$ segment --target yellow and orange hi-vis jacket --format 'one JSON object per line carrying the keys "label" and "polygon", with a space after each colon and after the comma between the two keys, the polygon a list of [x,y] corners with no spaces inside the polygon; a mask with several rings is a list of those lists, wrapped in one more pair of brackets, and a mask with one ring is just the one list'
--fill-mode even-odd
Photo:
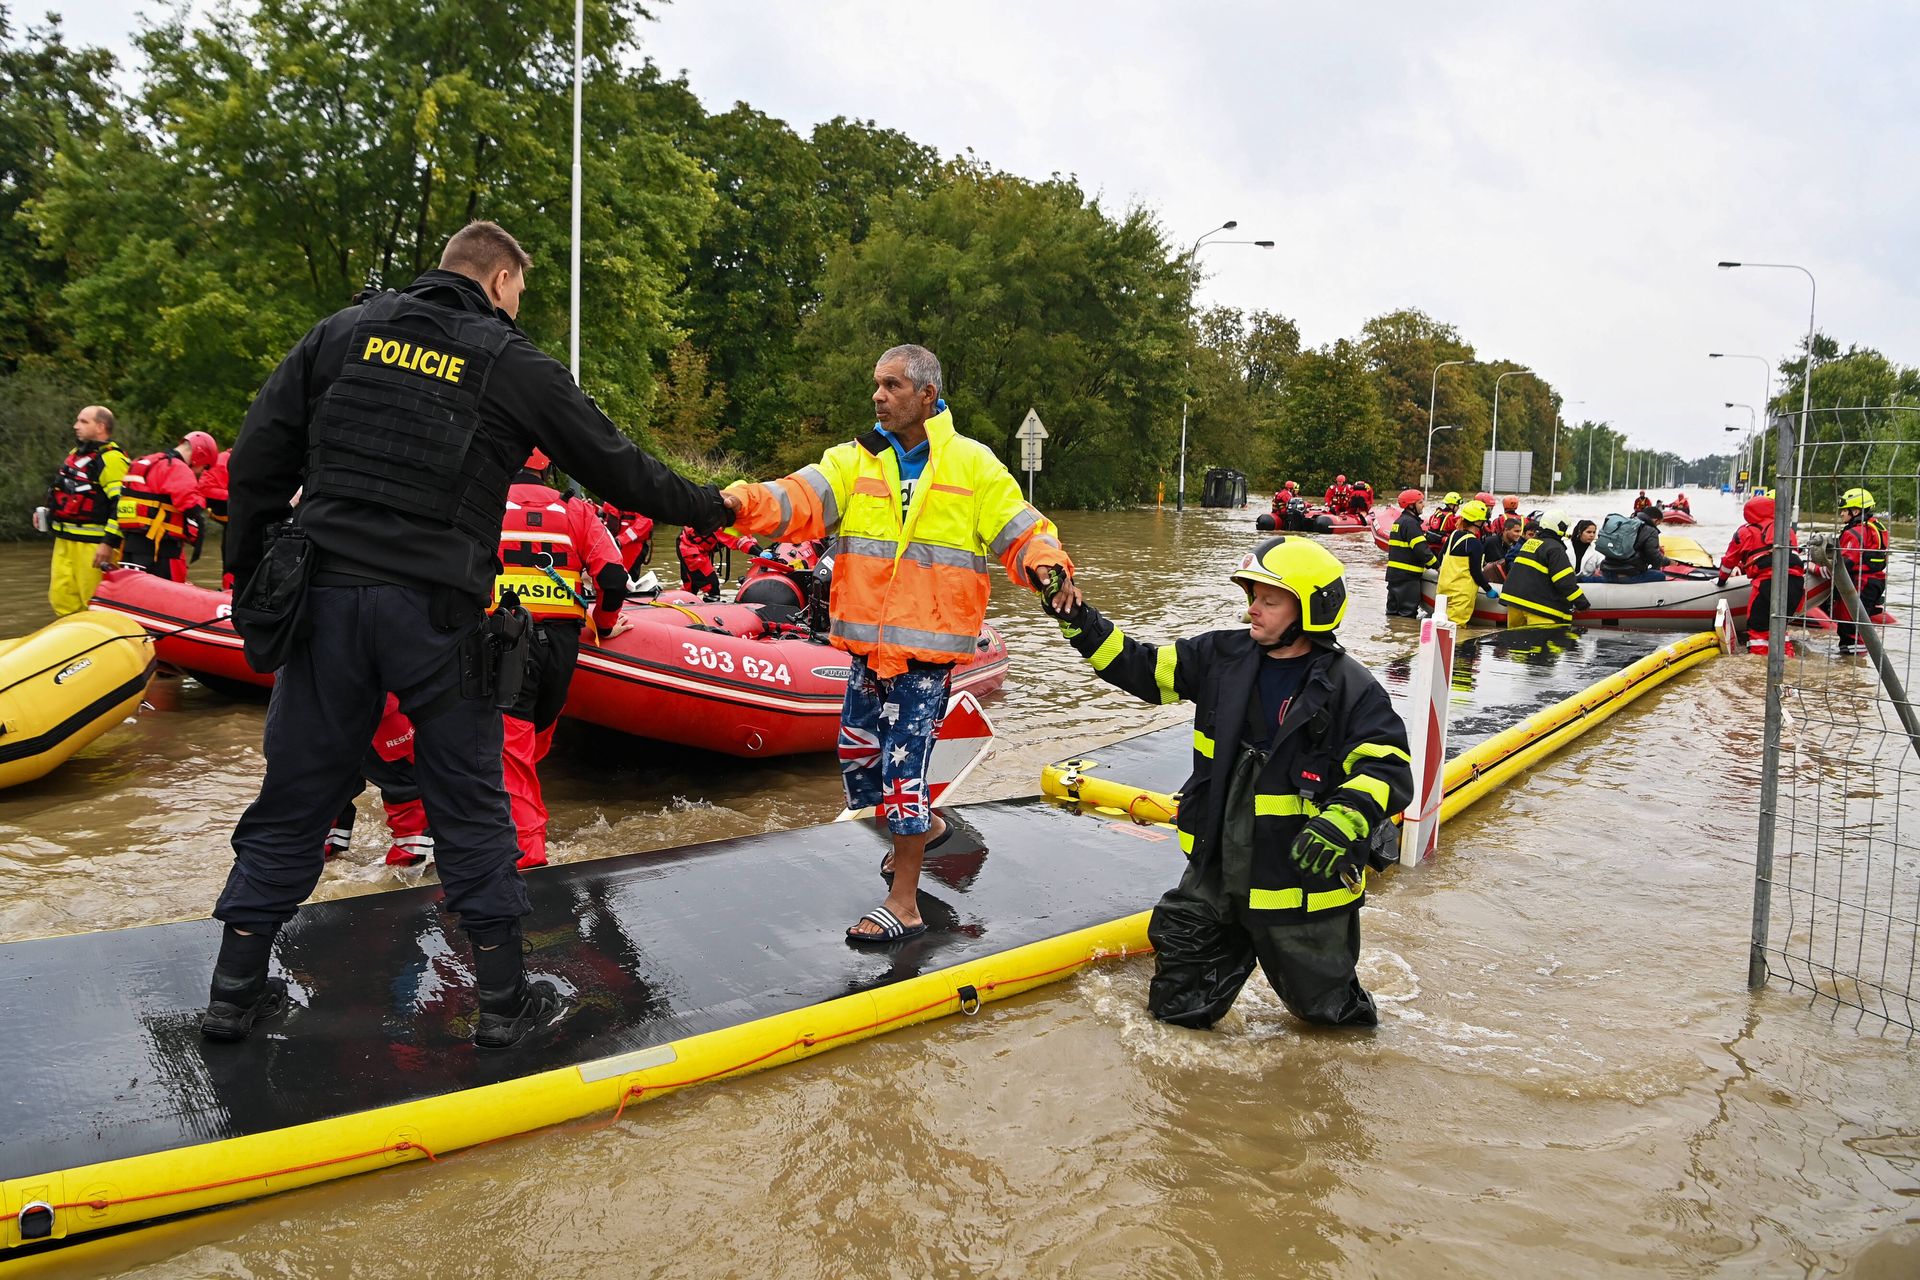
{"label": "yellow and orange hi-vis jacket", "polygon": [[903,514],[900,469],[892,446],[878,429],[828,450],[819,462],[775,482],[733,485],[727,491],[744,503],[735,528],[784,542],[834,536],[830,635],[836,647],[863,656],[881,679],[899,675],[910,659],[954,664],[974,654],[990,592],[989,555],[998,558],[1015,584],[1032,589],[1031,572],[1045,578],[1050,567],[1073,571],[1053,524],[1023,499],[1017,482],[988,446],[956,433],[950,411],[943,410],[927,421],[929,457]]}

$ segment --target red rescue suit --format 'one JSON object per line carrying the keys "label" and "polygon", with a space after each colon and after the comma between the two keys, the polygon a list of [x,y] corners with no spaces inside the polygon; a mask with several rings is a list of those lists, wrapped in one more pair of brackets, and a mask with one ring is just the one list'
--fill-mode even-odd
{"label": "red rescue suit", "polygon": [[[1735,571],[1745,573],[1752,584],[1749,598],[1746,622],[1750,652],[1765,652],[1772,605],[1772,548],[1775,535],[1774,500],[1770,498],[1753,498],[1746,503],[1743,512],[1747,521],[1734,535],[1720,564],[1722,582]],[[1797,552],[1797,533],[1789,529],[1787,609],[1790,615],[1799,610],[1804,591],[1804,565]]]}
{"label": "red rescue suit", "polygon": [[215,461],[199,478],[199,487],[209,515],[216,522],[224,526],[227,522],[227,506],[229,494],[229,481],[228,466],[231,450],[222,450]]}
{"label": "red rescue suit", "polygon": [[620,554],[621,563],[630,576],[637,565],[650,562],[651,557],[651,541],[655,525],[652,518],[639,512],[623,511],[611,503],[602,503],[599,509],[599,515]]}
{"label": "red rescue suit", "polygon": [[709,534],[698,534],[690,528],[682,528],[676,547],[681,568],[683,589],[703,595],[717,598],[720,585],[712,554],[722,545],[751,554],[758,549],[753,538],[731,534],[722,529]]}
{"label": "red rescue suit", "polygon": [[521,868],[546,865],[547,817],[537,767],[550,749],[554,728],[567,696],[589,610],[584,599],[589,578],[598,589],[590,611],[596,631],[607,632],[617,622],[626,591],[625,565],[598,511],[584,499],[564,496],[524,469],[511,487],[501,535],[501,570],[495,588],[514,590],[535,622],[527,671],[518,700],[504,714],[503,776],[517,833]]}
{"label": "red rescue suit", "polygon": [[107,541],[119,550],[121,563],[181,582],[187,581],[187,547],[200,548],[202,527],[201,520],[206,504],[193,469],[175,450],[146,455],[131,463],[121,484],[115,519],[108,529]]}
{"label": "red rescue suit", "polygon": [[1365,519],[1370,513],[1373,503],[1373,495],[1371,486],[1362,481],[1351,486],[1349,500],[1351,514]]}
{"label": "red rescue suit", "polygon": [[1351,490],[1348,486],[1340,485],[1330,485],[1325,492],[1324,506],[1329,513],[1338,513],[1347,511]]}
{"label": "red rescue suit", "polygon": [[1669,505],[1673,508],[1690,514],[1690,502],[1684,493],[1677,493],[1672,501]]}
{"label": "red rescue suit", "polygon": [[[1838,543],[1842,562],[1858,590],[1870,620],[1880,612],[1886,593],[1889,538],[1886,529],[1869,513],[1852,518],[1839,534]],[[1839,640],[1843,649],[1850,649],[1859,642],[1857,622],[1840,593],[1836,591],[1833,597],[1833,615],[1838,625]]]}
{"label": "red rescue suit", "polygon": [[[388,693],[383,714],[363,762],[363,777],[379,788],[392,842],[384,860],[388,866],[414,866],[433,857],[434,845],[420,790],[413,777],[413,725],[400,710],[396,695]],[[330,828],[325,844],[325,857],[329,859],[347,852],[357,812],[351,797]]]}

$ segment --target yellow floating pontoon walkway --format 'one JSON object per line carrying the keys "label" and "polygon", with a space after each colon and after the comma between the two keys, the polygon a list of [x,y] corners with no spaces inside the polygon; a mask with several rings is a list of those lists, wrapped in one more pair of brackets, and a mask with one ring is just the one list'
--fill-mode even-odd
{"label": "yellow floating pontoon walkway", "polygon": [[[0,1215],[0,1269],[58,1263],[63,1243],[404,1162],[435,1162],[472,1145],[590,1116],[609,1120],[661,1093],[793,1061],[895,1028],[962,1011],[1071,975],[1095,959],[1145,951],[1146,908],[1179,876],[1179,845],[1163,828],[1088,818],[1075,806],[1035,797],[947,810],[955,834],[929,861],[920,904],[930,932],[880,951],[850,947],[840,932],[885,891],[875,872],[885,841],[872,825],[838,824],[550,868],[530,875],[529,967],[576,993],[577,1011],[551,1038],[498,1055],[479,1055],[468,1042],[472,977],[453,923],[439,912],[435,885],[308,905],[278,938],[274,968],[289,980],[295,1007],[239,1045],[207,1044],[196,1029],[219,933],[214,921],[193,921],[0,945]],[[1560,742],[1697,657],[1663,650],[1595,683],[1596,666],[1632,660],[1571,630],[1552,638],[1515,631],[1462,646],[1456,739],[1485,739],[1455,782],[1463,798]],[[1185,776],[1185,738],[1162,731],[1120,745],[1110,758],[1151,770],[1131,775],[1167,790]],[[1592,685],[1580,712],[1563,702],[1568,684]],[[1549,716],[1536,715],[1544,690],[1559,693]]]}

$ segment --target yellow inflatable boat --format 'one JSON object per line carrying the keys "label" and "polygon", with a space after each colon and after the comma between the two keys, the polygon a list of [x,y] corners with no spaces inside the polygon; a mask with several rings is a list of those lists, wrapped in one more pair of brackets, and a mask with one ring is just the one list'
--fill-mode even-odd
{"label": "yellow inflatable boat", "polygon": [[152,642],[138,622],[116,614],[90,610],[58,619],[28,636],[0,641],[0,789],[42,777],[137,709],[156,668]]}

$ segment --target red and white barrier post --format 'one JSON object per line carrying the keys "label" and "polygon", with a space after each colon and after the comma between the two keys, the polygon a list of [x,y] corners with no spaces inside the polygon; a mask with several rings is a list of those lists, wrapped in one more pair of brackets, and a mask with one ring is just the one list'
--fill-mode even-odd
{"label": "red and white barrier post", "polygon": [[1414,795],[1403,815],[1400,840],[1402,866],[1414,866],[1433,857],[1437,849],[1443,791],[1452,671],[1456,633],[1446,611],[1447,596],[1437,595],[1431,616],[1422,621],[1406,718],[1414,777]]}

